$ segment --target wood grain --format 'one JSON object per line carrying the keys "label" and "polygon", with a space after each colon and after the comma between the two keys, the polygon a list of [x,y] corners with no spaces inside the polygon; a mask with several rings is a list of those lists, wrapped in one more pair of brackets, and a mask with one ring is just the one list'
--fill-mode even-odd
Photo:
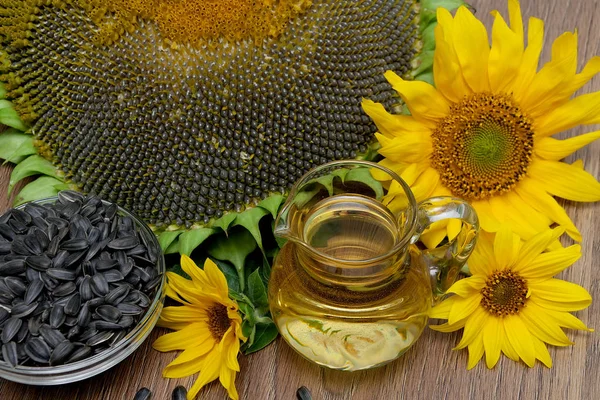
{"label": "wood grain", "polygon": [[[345,373],[322,369],[304,360],[279,339],[258,354],[240,357],[241,371],[236,381],[242,399],[295,399],[296,389],[305,384],[312,392],[314,399],[336,400],[357,399],[561,399],[600,399],[600,339],[597,333],[567,332],[576,345],[568,348],[549,348],[555,365],[551,370],[537,364],[531,369],[502,357],[496,369],[488,370],[482,362],[473,371],[466,371],[467,351],[451,351],[459,341],[460,334],[444,334],[426,330],[419,342],[402,358],[384,367],[367,372]],[[166,400],[176,385],[191,386],[193,379],[164,380],[160,371],[174,358],[175,354],[161,354],[151,349],[151,342],[165,331],[157,329],[137,351],[118,366],[96,377],[76,384],[45,388],[17,384],[0,379],[0,400],[58,399],[63,400],[131,399],[139,387],[146,386],[154,392],[153,399]],[[579,29],[579,65],[600,52],[600,31],[596,18],[600,17],[600,3],[596,0],[522,0],[524,17],[535,16],[545,20],[546,30],[544,61],[549,60],[551,42],[563,32]],[[582,258],[560,276],[587,288],[595,298],[600,298],[600,204],[579,204],[563,202],[569,214],[583,234]],[[568,161],[583,159],[587,170],[596,177],[600,177],[600,141],[571,156]],[[491,27],[490,11],[496,7],[507,16],[505,1],[473,0],[472,4],[487,27]],[[576,315],[591,327],[600,329],[600,301]],[[10,204],[5,194],[10,168],[3,165],[0,169],[0,212]],[[203,389],[199,399],[225,399],[225,392],[216,382]],[[600,91],[600,78],[595,78],[582,92]],[[563,135],[568,136],[600,128],[590,127],[576,129]]]}

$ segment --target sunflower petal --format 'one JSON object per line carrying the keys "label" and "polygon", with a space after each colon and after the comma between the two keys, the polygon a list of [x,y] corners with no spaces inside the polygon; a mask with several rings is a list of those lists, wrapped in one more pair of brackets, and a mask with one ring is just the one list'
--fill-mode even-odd
{"label": "sunflower petal", "polygon": [[364,111],[373,121],[376,125],[380,133],[390,138],[405,134],[411,134],[415,132],[428,132],[429,128],[411,116],[405,115],[397,115],[388,113],[382,104],[371,101],[373,100],[363,99],[361,104]]}
{"label": "sunflower petal", "polygon": [[517,315],[509,315],[503,319],[506,336],[512,347],[516,351],[519,356],[529,367],[533,367],[535,360],[535,352],[533,346],[532,336],[523,322]]}
{"label": "sunflower petal", "polygon": [[493,368],[499,360],[503,343],[504,330],[501,319],[490,317],[483,328],[483,343],[485,350],[486,360],[486,364],[489,369]]}
{"label": "sunflower petal", "polygon": [[528,264],[520,269],[519,273],[529,279],[548,279],[561,272],[571,265],[581,257],[581,246],[577,245],[573,245],[566,248],[561,248],[544,253],[537,256]]}
{"label": "sunflower petal", "polygon": [[217,290],[218,294],[224,298],[228,298],[228,287],[226,279],[224,275],[214,262],[211,259],[207,258],[204,267],[204,271],[211,286],[212,286]]}
{"label": "sunflower petal", "polygon": [[530,178],[526,178],[517,185],[515,192],[527,203],[540,212],[550,217],[555,222],[565,228],[570,237],[577,241],[582,241],[581,235],[567,214],[563,207],[561,207],[555,199],[551,196],[534,181]]}
{"label": "sunflower petal", "polygon": [[593,332],[594,330],[587,327],[583,322],[573,315],[567,312],[558,311],[547,309],[545,311],[547,315],[551,318],[560,326],[564,328]]}
{"label": "sunflower petal", "polygon": [[560,162],[540,160],[536,160],[529,165],[528,174],[529,176],[543,184],[546,190],[550,193],[568,200],[588,202],[592,202],[600,200],[600,183],[592,175],[585,171],[568,164]]}
{"label": "sunflower petal", "polygon": [[153,344],[154,349],[158,351],[165,352],[190,348],[204,342],[210,335],[206,323],[191,323],[186,327],[178,331],[165,334],[157,339]]}
{"label": "sunflower petal", "polygon": [[482,357],[484,353],[484,348],[483,339],[481,334],[480,334],[469,344],[468,349],[469,356],[467,369],[469,370],[475,367]]}
{"label": "sunflower petal", "polygon": [[508,225],[503,225],[497,233],[496,233],[494,241],[494,253],[497,264],[502,268],[510,267],[515,263],[518,248],[515,247],[519,239],[512,231]]}
{"label": "sunflower petal", "polygon": [[545,65],[533,79],[525,94],[520,102],[521,107],[530,115],[535,118],[539,117],[552,110],[554,104],[565,99],[560,94],[562,86],[567,82],[571,81],[575,75],[577,62],[577,33],[565,32],[554,41],[552,48],[552,60]]}
{"label": "sunflower petal", "polygon": [[540,55],[542,50],[544,38],[544,21],[533,17],[529,19],[528,34],[528,46],[524,51],[518,76],[513,82],[511,89],[517,103],[521,101],[525,91],[530,85],[536,74]]}
{"label": "sunflower petal", "polygon": [[478,335],[481,335],[482,329],[486,324],[488,319],[493,318],[486,311],[481,308],[477,308],[466,321],[463,333],[461,340],[458,344],[454,349],[461,349],[466,347],[472,343],[476,339]]}
{"label": "sunflower petal", "polygon": [[499,230],[501,225],[500,221],[496,218],[492,210],[492,208],[488,200],[480,200],[478,201],[473,201],[472,205],[475,209],[479,218],[481,228],[488,232],[495,232]]}
{"label": "sunflower petal", "polygon": [[498,11],[493,11],[494,18],[495,17],[492,30],[492,44],[489,56],[488,72],[491,91],[494,92],[505,91],[507,87],[514,79],[518,74],[524,49],[523,37],[517,33],[510,29]]}
{"label": "sunflower petal", "polygon": [[452,296],[447,298],[430,309],[429,314],[429,318],[440,319],[447,319],[454,303],[458,297],[456,296]]}
{"label": "sunflower petal", "polygon": [[435,124],[440,119],[448,115],[449,111],[449,107],[448,103],[445,99],[434,87],[427,83],[420,81],[408,81],[404,80],[391,71],[387,71],[384,75],[393,88],[398,92],[407,105],[412,115],[420,121],[428,121]]}
{"label": "sunflower petal", "polygon": [[567,337],[563,330],[552,320],[547,317],[544,309],[529,301],[526,306],[520,311],[519,316],[520,316],[530,332],[539,339],[549,344],[556,346],[566,346],[574,344]]}
{"label": "sunflower petal", "polygon": [[600,123],[600,113],[597,112],[600,105],[600,92],[594,92],[581,95],[563,104],[553,108],[544,114],[537,117],[535,123],[535,129],[537,137],[546,137],[570,129],[579,125],[587,125]]}
{"label": "sunflower petal", "polygon": [[545,250],[547,249],[550,244],[561,236],[564,232],[564,228],[557,228],[553,229],[547,229],[532,237],[524,243],[519,253],[518,259],[514,265],[513,270],[521,273],[523,269],[528,267],[531,262]]}
{"label": "sunflower petal", "polygon": [[216,345],[215,348],[207,355],[206,360],[203,364],[199,375],[197,379],[189,390],[187,397],[189,399],[195,399],[199,391],[202,387],[218,378],[221,366],[220,355],[218,352]]}
{"label": "sunflower petal", "polygon": [[477,293],[465,298],[459,298],[455,301],[451,310],[449,314],[448,323],[453,324],[470,316],[479,306],[481,302],[482,296],[480,293]]}
{"label": "sunflower petal", "polygon": [[[518,362],[520,359],[518,354],[507,338],[505,337],[502,344],[502,352],[510,359],[516,362]],[[504,327],[504,323],[502,321],[503,333],[505,335]]]}
{"label": "sunflower petal", "polygon": [[180,363],[176,364],[172,363],[166,366],[163,372],[163,377],[168,378],[181,378],[189,376],[194,374],[203,369],[205,364],[206,358],[201,356],[200,358],[196,358],[184,363]]}
{"label": "sunflower petal", "polygon": [[382,146],[379,150],[379,153],[384,157],[409,163],[419,163],[429,158],[432,151],[432,143],[431,139],[428,135],[418,133],[410,134],[406,134],[399,136],[387,141],[383,139],[381,134],[376,133],[376,137]]}
{"label": "sunflower petal", "polygon": [[202,358],[213,349],[216,344],[216,342],[210,338],[205,341],[197,346],[188,348],[183,351],[178,355],[176,359],[172,361],[169,365],[173,366],[176,365],[190,362],[197,359]]}
{"label": "sunflower petal", "polygon": [[[420,236],[419,239],[428,249],[432,249],[436,248],[447,235],[447,230],[445,226],[437,229],[429,229]],[[437,222],[443,222],[442,220]]]}
{"label": "sunflower petal", "polygon": [[191,305],[192,306],[183,305],[185,306],[172,306],[164,307],[161,313],[161,319],[166,322],[184,322],[189,323],[193,321],[206,321],[208,317],[207,318],[206,310],[203,308]]}
{"label": "sunflower petal", "polygon": [[485,286],[486,278],[481,275],[476,276],[472,276],[467,278],[461,279],[453,284],[448,290],[447,293],[453,293],[458,295],[462,298],[472,296],[477,293]]}
{"label": "sunflower petal", "polygon": [[547,348],[545,344],[540,340],[534,336],[532,336],[532,342],[534,346],[536,360],[537,359],[542,362],[546,367],[551,368],[552,366],[552,360]]}
{"label": "sunflower petal", "polygon": [[[487,65],[489,59],[490,49],[487,31],[483,23],[473,16],[467,7],[461,6],[456,12],[452,34],[453,44],[458,60],[461,66],[462,74],[466,82],[474,92],[490,91],[487,69],[481,67]],[[466,36],[470,40],[465,40]]]}
{"label": "sunflower petal", "polygon": [[494,256],[493,241],[493,236],[481,231],[475,248],[468,261],[469,269],[473,275],[480,275],[486,276],[499,268]]}
{"label": "sunflower petal", "polygon": [[517,35],[522,44],[524,40],[524,29],[522,16],[521,11],[520,4],[518,0],[509,0],[508,3],[509,19],[511,28]]}
{"label": "sunflower petal", "polygon": [[589,306],[592,300],[591,295],[582,287],[573,283],[557,279],[549,279],[541,282],[534,281],[528,282],[530,288],[532,292],[530,299],[540,306],[554,310],[561,311],[574,311],[583,309]]}
{"label": "sunflower petal", "polygon": [[600,138],[600,131],[596,131],[563,140],[546,137],[537,141],[534,147],[534,150],[537,155],[547,160],[557,161],[564,158],[583,147]]}
{"label": "sunflower petal", "polygon": [[433,65],[435,85],[442,95],[452,103],[457,103],[465,97],[473,92],[464,80],[459,62],[453,47],[451,34],[454,24],[454,20],[450,12],[442,7],[437,8],[437,18],[438,24],[434,30],[436,46]]}
{"label": "sunflower petal", "polygon": [[445,323],[438,325],[429,325],[429,328],[433,330],[445,333],[448,333],[456,331],[460,329],[464,328],[465,323],[464,319],[463,321],[459,321],[458,323],[450,325],[451,324]]}
{"label": "sunflower petal", "polygon": [[191,277],[193,281],[198,282],[202,282],[206,280],[205,274],[196,264],[190,257],[186,255],[181,255],[181,267],[183,271]]}

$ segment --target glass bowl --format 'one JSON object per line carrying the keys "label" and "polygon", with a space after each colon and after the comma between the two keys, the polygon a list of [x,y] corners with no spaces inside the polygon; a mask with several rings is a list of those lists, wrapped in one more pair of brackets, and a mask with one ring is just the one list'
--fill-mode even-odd
{"label": "glass bowl", "polygon": [[[122,216],[130,216],[134,222],[134,227],[143,237],[146,244],[154,247],[158,255],[156,265],[157,271],[163,278],[156,288],[156,292],[147,310],[135,327],[130,330],[123,338],[102,352],[79,361],[62,365],[44,367],[30,366],[19,366],[13,367],[6,362],[0,360],[0,377],[5,379],[24,384],[45,386],[65,384],[83,380],[101,373],[116,365],[135,351],[146,339],[156,324],[163,308],[165,285],[165,264],[164,257],[157,239],[146,223],[133,214],[118,206],[117,213]],[[54,204],[59,197],[53,197],[32,202],[40,204]],[[23,209],[29,203],[26,203],[14,208]],[[103,200],[104,205],[113,204]]]}

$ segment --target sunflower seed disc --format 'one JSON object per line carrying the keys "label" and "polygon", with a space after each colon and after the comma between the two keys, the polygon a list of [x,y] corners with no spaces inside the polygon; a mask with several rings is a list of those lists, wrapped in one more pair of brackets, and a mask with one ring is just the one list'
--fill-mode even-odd
{"label": "sunflower seed disc", "polygon": [[20,363],[18,362],[19,358],[17,352],[17,346],[15,342],[9,342],[2,345],[2,355],[4,360],[9,363],[12,367],[15,367]]}
{"label": "sunflower seed disc", "polygon": [[143,387],[137,391],[133,399],[134,400],[148,400],[150,399],[152,394],[150,390],[147,388]]}

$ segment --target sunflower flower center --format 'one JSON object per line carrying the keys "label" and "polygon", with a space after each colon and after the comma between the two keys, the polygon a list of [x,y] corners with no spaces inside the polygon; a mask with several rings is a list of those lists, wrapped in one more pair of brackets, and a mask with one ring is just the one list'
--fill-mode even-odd
{"label": "sunflower flower center", "polygon": [[483,298],[481,302],[482,307],[491,314],[501,317],[508,315],[518,314],[525,304],[527,297],[528,288],[525,280],[518,274],[511,270],[495,271],[487,280],[485,286],[481,291]]}
{"label": "sunflower flower center", "polygon": [[231,325],[231,322],[228,316],[227,307],[221,304],[216,304],[208,309],[208,323],[209,329],[214,339],[218,342],[220,341]]}
{"label": "sunflower flower center", "polygon": [[433,166],[440,174],[442,182],[454,195],[469,200],[479,200],[510,191],[525,174],[532,156],[534,135],[531,119],[523,113],[511,96],[507,94],[476,93],[451,106],[449,115],[440,122],[432,134],[433,151],[431,161]]}

